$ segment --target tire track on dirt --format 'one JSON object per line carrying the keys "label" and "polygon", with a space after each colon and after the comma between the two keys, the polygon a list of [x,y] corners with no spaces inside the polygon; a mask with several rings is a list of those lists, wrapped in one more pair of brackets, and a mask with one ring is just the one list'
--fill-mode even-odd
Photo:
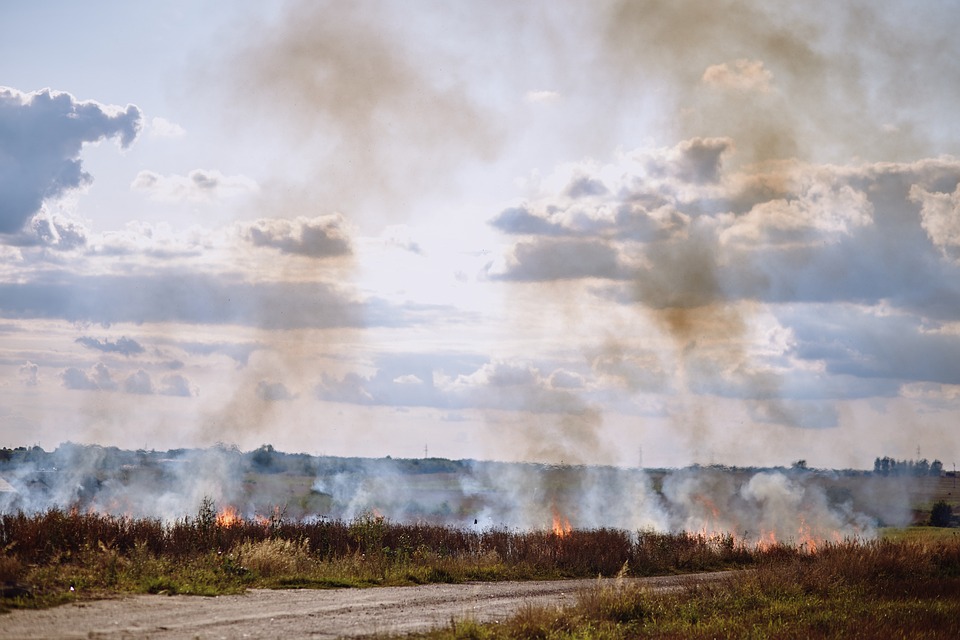
{"label": "tire track on dirt", "polygon": [[[0,639],[81,638],[152,638],[165,640],[235,638],[307,638],[320,639],[364,636],[376,633],[410,633],[448,624],[453,619],[471,618],[483,622],[505,619],[526,604],[573,605],[579,591],[597,586],[597,579],[555,581],[436,584],[411,587],[384,587],[367,589],[297,590],[250,590],[242,595],[212,597],[144,595],[75,603],[45,610],[17,610],[0,617]],[[658,591],[731,578],[732,572],[711,573],[627,579]],[[603,579],[599,584],[612,584],[614,579]]]}

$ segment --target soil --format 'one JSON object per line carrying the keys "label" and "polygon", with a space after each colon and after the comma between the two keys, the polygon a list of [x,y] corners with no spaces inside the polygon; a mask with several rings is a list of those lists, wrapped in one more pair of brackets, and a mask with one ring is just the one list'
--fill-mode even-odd
{"label": "soil", "polygon": [[[251,590],[242,595],[212,597],[145,595],[73,603],[46,610],[16,610],[0,616],[0,638],[152,638],[165,639],[264,638],[330,638],[357,637],[378,633],[403,634],[448,625],[452,619],[470,618],[482,622],[503,620],[528,603],[563,606],[574,603],[578,591],[596,586],[597,579],[560,581],[439,584],[411,587],[316,590]],[[656,590],[672,590],[688,584],[724,579],[730,573],[707,573],[691,575],[632,579]]]}

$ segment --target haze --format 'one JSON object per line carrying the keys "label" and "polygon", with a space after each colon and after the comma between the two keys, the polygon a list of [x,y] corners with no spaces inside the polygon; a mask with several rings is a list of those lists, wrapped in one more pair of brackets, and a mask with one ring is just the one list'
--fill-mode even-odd
{"label": "haze", "polygon": [[215,443],[331,455],[462,458],[667,467],[698,463],[870,468],[877,456],[941,459],[948,468],[960,452],[960,126],[960,14],[951,2],[792,3],[727,0],[560,2],[32,2],[10,0],[0,8],[0,275],[0,445],[54,447],[66,441],[136,448],[206,447]]}

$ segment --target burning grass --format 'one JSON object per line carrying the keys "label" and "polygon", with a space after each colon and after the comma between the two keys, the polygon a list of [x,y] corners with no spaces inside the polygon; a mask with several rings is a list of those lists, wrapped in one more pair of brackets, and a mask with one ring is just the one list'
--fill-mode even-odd
{"label": "burning grass", "polygon": [[[696,636],[701,626],[723,636],[732,615],[758,620],[756,610],[770,616],[822,616],[812,602],[835,598],[851,621],[859,615],[852,598],[894,598],[891,611],[904,613],[896,598],[925,594],[917,606],[923,616],[930,599],[951,593],[954,602],[960,594],[960,539],[949,542],[890,541],[826,543],[816,547],[785,543],[749,544],[730,536],[684,533],[628,532],[616,529],[579,530],[563,526],[539,531],[469,530],[422,523],[400,524],[370,513],[352,520],[288,520],[280,513],[248,519],[205,500],[196,517],[171,522],[56,510],[30,516],[22,513],[0,515],[0,580],[9,594],[0,600],[0,608],[45,606],[125,592],[209,595],[240,592],[249,587],[352,587],[474,581],[629,575],[640,576],[739,568],[754,568],[730,593],[711,587],[658,599],[626,585],[616,592],[592,594],[573,612],[527,613],[523,628],[505,631],[508,637],[559,637],[583,623],[593,628],[624,628],[646,633],[655,619],[660,627],[680,629],[674,636]],[[667,617],[667,611],[686,611],[686,617]],[[949,603],[935,606],[949,613],[957,608]],[[501,632],[478,626],[484,634]],[[535,622],[545,615],[551,622]]]}
{"label": "burning grass", "polygon": [[788,547],[750,548],[729,537],[688,534],[632,533],[615,529],[576,530],[564,525],[557,531],[467,530],[423,523],[399,524],[369,513],[350,521],[286,520],[281,513],[247,519],[231,509],[216,510],[210,501],[203,502],[197,516],[172,522],[57,510],[31,515],[21,513],[0,515],[0,583],[23,586],[30,594],[0,600],[0,607],[49,605],[84,597],[98,597],[116,592],[206,594],[239,592],[248,587],[314,587],[395,585],[449,582],[613,576],[626,567],[635,575],[649,575],[751,566],[772,553],[797,553]]}

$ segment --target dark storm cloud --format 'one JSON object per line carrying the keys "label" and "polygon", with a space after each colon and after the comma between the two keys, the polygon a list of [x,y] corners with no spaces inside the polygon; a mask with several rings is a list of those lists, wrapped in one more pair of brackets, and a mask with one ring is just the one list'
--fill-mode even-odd
{"label": "dark storm cloud", "polygon": [[108,339],[100,340],[86,335],[76,339],[75,342],[88,348],[108,353],[118,353],[127,356],[143,353],[144,349],[140,343],[133,339],[124,336],[112,342]]}
{"label": "dark storm cloud", "polygon": [[136,138],[141,126],[142,114],[136,106],[129,105],[125,108],[112,107],[89,101],[79,101],[69,94],[45,89],[32,93],[24,93],[14,89],[0,87],[0,234],[14,234],[21,230],[29,219],[39,212],[44,201],[57,198],[68,191],[90,183],[93,177],[83,170],[79,157],[83,144],[116,137],[123,148],[128,147]]}

